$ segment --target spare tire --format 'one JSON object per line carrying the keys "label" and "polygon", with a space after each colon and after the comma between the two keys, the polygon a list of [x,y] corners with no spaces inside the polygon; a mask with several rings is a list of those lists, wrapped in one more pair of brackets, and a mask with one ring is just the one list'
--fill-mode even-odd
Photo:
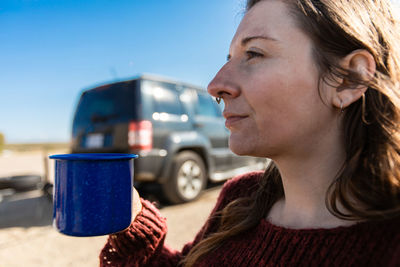
{"label": "spare tire", "polygon": [[0,189],[13,189],[18,192],[28,191],[38,189],[42,180],[40,175],[19,175],[17,176],[13,176],[0,178]]}

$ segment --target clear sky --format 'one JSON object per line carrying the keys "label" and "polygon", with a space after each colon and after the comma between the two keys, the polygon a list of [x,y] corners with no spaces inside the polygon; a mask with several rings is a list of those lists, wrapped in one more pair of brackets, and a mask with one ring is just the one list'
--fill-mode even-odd
{"label": "clear sky", "polygon": [[0,90],[1,94],[0,115],[0,130],[5,136],[7,143],[69,141],[72,118],[76,103],[82,90],[101,83],[132,77],[142,73],[156,74],[205,87],[225,61],[231,39],[240,21],[244,4],[244,0],[73,0],[0,0]]}
{"label": "clear sky", "polygon": [[0,91],[1,95],[0,108],[0,130],[5,136],[7,143],[69,141],[73,112],[81,91],[94,85],[135,76],[142,73],[153,73],[205,87],[225,61],[231,39],[242,15],[245,0],[0,0]]}

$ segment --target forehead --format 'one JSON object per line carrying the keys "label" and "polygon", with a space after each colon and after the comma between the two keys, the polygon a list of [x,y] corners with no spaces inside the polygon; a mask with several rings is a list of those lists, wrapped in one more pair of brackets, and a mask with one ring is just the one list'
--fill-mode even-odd
{"label": "forehead", "polygon": [[240,24],[232,41],[232,44],[240,42],[243,38],[250,36],[267,36],[273,39],[279,40],[285,37],[284,35],[288,35],[291,31],[298,30],[292,15],[290,13],[289,9],[284,1],[274,0],[263,0],[254,5],[244,16]]}

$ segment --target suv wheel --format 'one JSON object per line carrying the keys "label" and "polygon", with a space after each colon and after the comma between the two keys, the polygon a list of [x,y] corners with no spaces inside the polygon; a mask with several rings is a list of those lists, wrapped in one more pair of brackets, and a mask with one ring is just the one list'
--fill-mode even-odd
{"label": "suv wheel", "polygon": [[172,203],[176,204],[190,201],[196,199],[200,194],[204,188],[206,184],[207,179],[205,166],[203,161],[199,155],[193,152],[189,151],[185,151],[178,154],[173,160],[172,169],[169,181],[163,185],[163,190],[164,194],[168,200]]}

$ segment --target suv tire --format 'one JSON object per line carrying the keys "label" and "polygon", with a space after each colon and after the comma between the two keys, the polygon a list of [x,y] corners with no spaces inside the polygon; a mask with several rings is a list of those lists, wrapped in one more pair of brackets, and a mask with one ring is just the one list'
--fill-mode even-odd
{"label": "suv tire", "polygon": [[15,176],[0,178],[0,189],[13,189],[18,192],[22,192],[27,191],[34,190],[38,189],[41,182],[41,176],[37,175],[17,175],[19,176]]}
{"label": "suv tire", "polygon": [[168,201],[175,204],[191,201],[199,197],[200,194],[206,186],[207,178],[205,165],[201,157],[197,153],[190,151],[183,151],[176,155],[173,161],[169,180],[164,184],[162,186],[163,192]]}

